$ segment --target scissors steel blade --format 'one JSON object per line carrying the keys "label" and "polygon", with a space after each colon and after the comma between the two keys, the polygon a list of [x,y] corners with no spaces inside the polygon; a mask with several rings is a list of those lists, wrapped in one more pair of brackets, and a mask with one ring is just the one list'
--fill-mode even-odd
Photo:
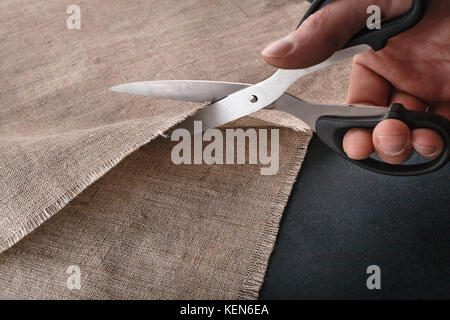
{"label": "scissors steel blade", "polygon": [[127,83],[112,87],[108,90],[115,92],[146,96],[156,98],[197,102],[215,101],[220,99],[246,87],[252,85],[250,84],[245,86],[241,83],[195,80],[163,80],[161,81],[147,81]]}
{"label": "scissors steel blade", "polygon": [[[216,100],[240,90],[247,88],[251,84],[214,81],[184,80],[168,80],[164,81],[150,81],[126,84],[118,86],[119,90],[130,93],[140,92],[144,95],[150,95],[153,97],[178,99],[186,101],[202,102],[210,100]],[[271,104],[267,108],[285,112],[300,118],[314,130],[315,128],[315,121],[322,115],[361,116],[375,116],[384,114],[388,110],[384,107],[358,107],[342,105],[325,105],[310,103],[289,94],[285,93]],[[200,114],[195,119],[205,121],[205,115]],[[184,127],[184,121],[176,127]],[[208,94],[203,91],[208,89],[211,89]]]}
{"label": "scissors steel blade", "polygon": [[[325,61],[309,68],[292,70],[280,69],[267,79],[261,82],[233,93],[219,100],[212,103],[184,121],[181,125],[193,133],[193,122],[197,120],[203,120],[202,125],[204,129],[213,128],[225,124],[261,109],[269,105],[282,96],[292,83],[301,77],[313,72],[371,49],[368,45],[360,45],[338,51]],[[114,87],[109,90],[116,91],[142,94],[156,97],[175,98],[179,96],[186,97],[187,90],[182,90],[180,94],[173,94],[173,89],[169,89],[166,85],[160,83],[155,87],[148,89],[141,82],[136,85],[125,85]],[[199,101],[193,98],[198,99],[207,97],[215,99],[214,95],[206,92],[202,92],[198,89],[195,96],[191,96],[191,101]],[[159,86],[159,91],[155,88]]]}

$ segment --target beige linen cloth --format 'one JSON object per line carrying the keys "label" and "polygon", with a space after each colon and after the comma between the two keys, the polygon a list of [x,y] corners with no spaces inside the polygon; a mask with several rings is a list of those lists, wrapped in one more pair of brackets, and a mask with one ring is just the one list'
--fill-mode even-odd
{"label": "beige linen cloth", "polygon": [[[147,98],[107,92],[110,86],[131,81],[167,79],[199,79],[257,83],[275,71],[264,64],[258,53],[265,45],[292,30],[308,6],[304,1],[249,0],[245,1],[92,1],[31,1],[1,0],[0,8],[0,296],[48,299],[217,299],[251,299],[257,297],[277,234],[280,218],[304,157],[311,134],[300,120],[283,113],[264,110],[228,125],[234,127],[280,127],[280,167],[277,175],[261,176],[258,165],[174,165],[169,158],[174,143],[158,135],[202,106],[197,104]],[[318,102],[337,103],[344,101],[350,65],[348,61],[298,81],[290,91],[298,96]],[[68,30],[66,8],[74,3],[81,8],[81,30]],[[81,288],[70,290],[67,286],[67,268],[72,265],[80,266]]]}

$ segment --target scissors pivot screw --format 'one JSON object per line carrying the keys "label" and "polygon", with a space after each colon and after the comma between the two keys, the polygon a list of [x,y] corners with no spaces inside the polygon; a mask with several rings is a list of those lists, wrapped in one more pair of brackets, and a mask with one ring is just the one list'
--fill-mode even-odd
{"label": "scissors pivot screw", "polygon": [[250,102],[252,103],[256,103],[258,101],[258,97],[254,95],[252,95],[249,99]]}

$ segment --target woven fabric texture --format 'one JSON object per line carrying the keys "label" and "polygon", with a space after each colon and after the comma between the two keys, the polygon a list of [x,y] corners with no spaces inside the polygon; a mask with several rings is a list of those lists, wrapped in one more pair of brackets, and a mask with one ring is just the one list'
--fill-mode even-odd
{"label": "woven fabric texture", "polygon": [[[280,169],[275,176],[261,176],[258,165],[174,165],[170,159],[170,151],[174,143],[158,135],[202,107],[197,104],[110,93],[108,87],[124,82],[165,79],[197,79],[257,83],[275,71],[264,64],[258,52],[271,41],[285,34],[295,26],[308,4],[302,1],[249,0],[245,1],[77,1],[81,11],[81,29],[69,30],[66,25],[68,1],[51,0],[43,2],[3,0],[0,7],[0,188],[0,293],[29,298],[56,298],[101,299],[108,298],[249,299],[257,297],[276,236],[282,212],[306,151],[311,134],[300,120],[284,113],[264,110],[227,125],[242,128],[280,128]],[[351,62],[347,61],[299,80],[289,92],[308,100],[326,103],[344,102]],[[80,266],[82,284],[79,290],[68,290],[66,268],[71,265]]]}

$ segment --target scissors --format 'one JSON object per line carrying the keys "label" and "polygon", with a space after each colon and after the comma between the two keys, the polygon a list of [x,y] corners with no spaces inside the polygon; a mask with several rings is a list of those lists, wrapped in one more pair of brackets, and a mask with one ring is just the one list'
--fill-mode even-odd
{"label": "scissors", "polygon": [[[194,121],[202,121],[203,130],[220,126],[264,108],[273,109],[289,113],[301,119],[314,130],[321,140],[331,149],[350,162],[371,171],[381,174],[399,176],[409,176],[427,174],[444,166],[449,161],[449,143],[450,121],[440,115],[426,112],[408,110],[398,103],[392,104],[389,108],[377,106],[366,107],[347,105],[325,105],[309,103],[287,93],[286,90],[298,79],[310,73],[371,49],[380,51],[387,43],[388,39],[411,28],[420,21],[425,10],[423,0],[414,0],[412,7],[406,14],[384,23],[381,29],[365,29],[357,34],[340,50],[323,62],[309,68],[292,70],[279,69],[270,77],[254,85],[230,82],[178,80],[133,82],[111,87],[110,91],[161,98],[198,102],[209,102],[211,103],[176,126],[193,132]],[[373,128],[384,119],[398,119],[404,122],[411,128],[428,128],[440,133],[445,143],[445,148],[438,158],[425,163],[397,165],[390,164],[371,158],[360,160],[350,159],[345,153],[342,146],[344,134],[351,128]],[[301,21],[299,25],[310,15],[320,9],[325,0],[315,0]]]}

